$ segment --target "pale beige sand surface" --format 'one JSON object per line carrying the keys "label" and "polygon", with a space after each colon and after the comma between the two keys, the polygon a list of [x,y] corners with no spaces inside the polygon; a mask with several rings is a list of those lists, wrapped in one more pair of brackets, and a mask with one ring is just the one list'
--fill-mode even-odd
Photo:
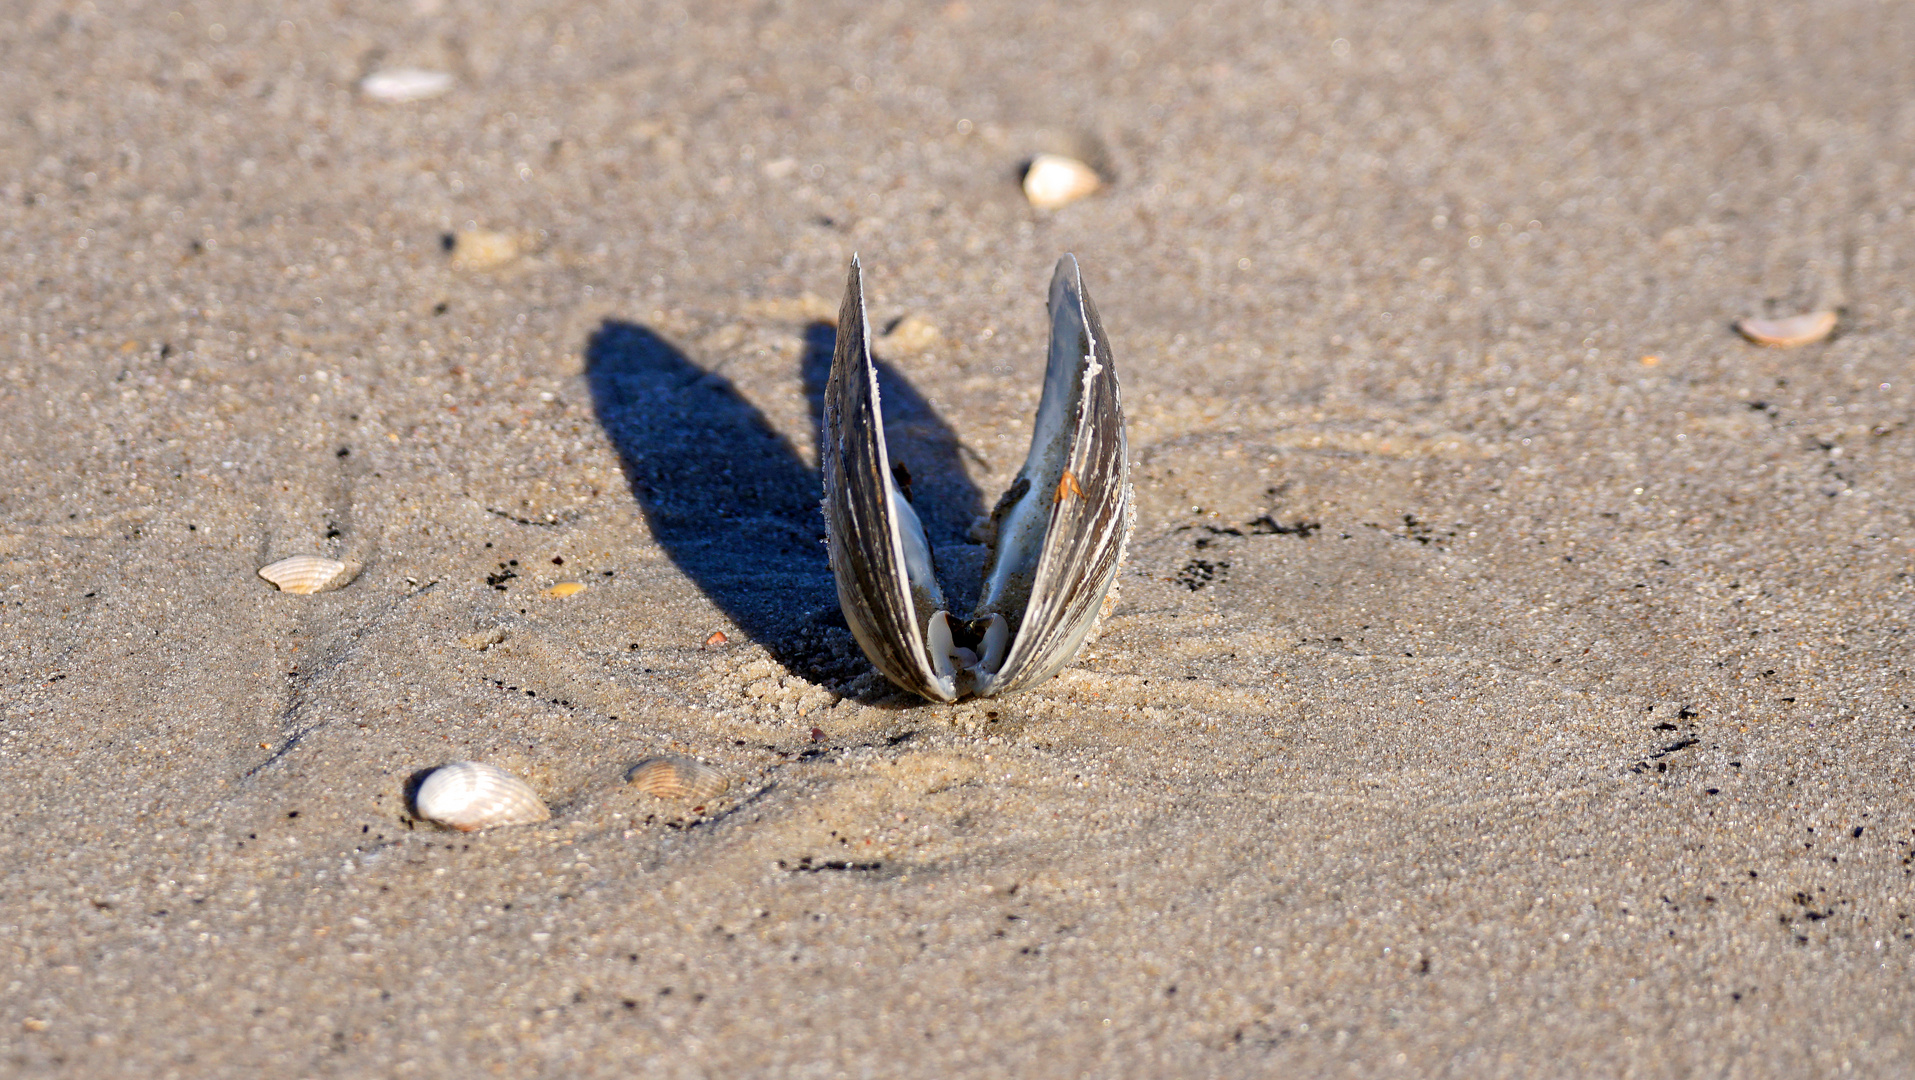
{"label": "pale beige sand surface", "polygon": [[[1899,3],[861,4],[45,3],[0,10],[0,1074],[11,1076],[1890,1076],[1915,1074],[1915,694],[1909,636],[1915,555],[1915,8]],[[881,347],[892,431],[947,567],[976,575],[965,530],[1016,472],[1037,400],[1049,268],[1073,250],[1102,309],[1126,392],[1139,514],[1118,610],[1078,665],[1026,695],[941,708],[901,698],[873,677],[836,612],[818,515],[814,413],[847,257],[862,254],[877,327],[916,319]],[[524,775],[554,809],[550,823],[464,836],[410,820],[404,792],[420,769],[469,757]],[[1109,188],[1053,213],[1024,202],[1017,166],[1043,150],[1093,158]],[[732,783],[699,809],[621,782],[655,753],[700,756]],[[1754,347],[1733,322],[1839,307],[1834,337],[1793,351]],[[349,563],[349,583],[310,597],[274,592],[255,569],[301,552]],[[442,97],[387,104],[359,92],[365,75],[405,67],[452,74]]]}

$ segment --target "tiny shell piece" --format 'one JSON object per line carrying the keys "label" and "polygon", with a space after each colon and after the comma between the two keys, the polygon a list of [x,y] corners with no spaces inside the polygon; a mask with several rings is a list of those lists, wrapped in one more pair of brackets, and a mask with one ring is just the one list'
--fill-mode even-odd
{"label": "tiny shell piece", "polygon": [[706,638],[704,643],[707,648],[719,648],[725,646],[728,641],[728,637],[723,631],[715,630]]}
{"label": "tiny shell piece", "polygon": [[545,595],[556,598],[565,598],[584,591],[588,586],[578,582],[561,582],[545,590]]}
{"label": "tiny shell piece", "polygon": [[346,565],[339,561],[314,555],[295,555],[258,569],[258,575],[276,586],[282,592],[304,595],[320,592],[341,577],[347,569]]}
{"label": "tiny shell piece", "polygon": [[455,232],[452,239],[452,262],[455,267],[465,270],[482,271],[497,269],[513,262],[523,253],[519,238],[510,233],[478,229]]}
{"label": "tiny shell piece", "polygon": [[1736,323],[1736,329],[1749,340],[1760,345],[1779,348],[1789,348],[1809,344],[1825,338],[1835,327],[1837,320],[1836,311],[1824,310],[1778,319],[1744,318]]}
{"label": "tiny shell piece", "polygon": [[543,822],[550,818],[549,809],[525,781],[493,765],[467,761],[455,761],[433,770],[420,784],[414,797],[414,809],[418,816],[463,832],[469,832],[495,827]]}
{"label": "tiny shell piece", "polygon": [[628,782],[659,798],[701,801],[712,799],[723,793],[729,785],[729,778],[718,769],[692,758],[678,755],[664,755],[646,759],[635,765],[627,774]]}
{"label": "tiny shell piece", "polygon": [[482,652],[505,641],[507,635],[504,629],[497,626],[476,630],[459,638],[459,644],[469,649]]}
{"label": "tiny shell piece", "polygon": [[1046,210],[1056,209],[1093,193],[1103,185],[1101,179],[1094,169],[1080,161],[1061,155],[1045,153],[1033,158],[1023,178],[1023,190],[1032,206]]}
{"label": "tiny shell piece", "polygon": [[410,68],[399,68],[370,74],[361,81],[360,90],[368,99],[388,103],[404,103],[437,97],[451,90],[454,80],[450,73]]}

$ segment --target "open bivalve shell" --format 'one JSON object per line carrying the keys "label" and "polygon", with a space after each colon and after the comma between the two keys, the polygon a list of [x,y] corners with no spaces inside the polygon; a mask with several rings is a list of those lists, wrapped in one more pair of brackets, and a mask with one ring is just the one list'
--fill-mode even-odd
{"label": "open bivalve shell", "polygon": [[995,534],[981,594],[968,618],[954,615],[946,604],[920,518],[895,480],[885,437],[859,261],[851,261],[825,400],[823,463],[828,548],[841,609],[867,657],[893,684],[942,703],[1012,693],[1048,679],[1072,660],[1104,614],[1126,549],[1133,518],[1126,440],[1116,370],[1103,328],[1073,255],[1057,263],[1049,294],[1050,340],[1044,385],[1028,458],[991,515]]}
{"label": "open bivalve shell", "polygon": [[272,563],[257,570],[258,576],[273,584],[282,592],[305,595],[319,592],[338,581],[345,575],[348,568],[344,562],[314,555],[296,555]]}
{"label": "open bivalve shell", "polygon": [[431,771],[421,782],[413,799],[416,816],[460,831],[469,832],[497,827],[545,822],[551,816],[548,808],[524,780],[496,766],[478,762],[454,761]]}

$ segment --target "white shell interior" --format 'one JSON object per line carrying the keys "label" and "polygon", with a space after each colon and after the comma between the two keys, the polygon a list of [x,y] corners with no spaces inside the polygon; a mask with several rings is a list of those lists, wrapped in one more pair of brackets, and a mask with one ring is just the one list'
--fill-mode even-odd
{"label": "white shell interior", "polygon": [[945,603],[936,575],[930,547],[919,516],[898,489],[894,477],[886,476],[887,494],[902,542],[902,562],[905,567],[913,603],[918,611],[942,609]]}

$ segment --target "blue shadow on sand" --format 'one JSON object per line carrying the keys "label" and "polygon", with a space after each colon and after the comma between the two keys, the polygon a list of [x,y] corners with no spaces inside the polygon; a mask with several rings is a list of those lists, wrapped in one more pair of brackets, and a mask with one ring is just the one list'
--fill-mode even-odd
{"label": "blue shadow on sand", "polygon": [[[657,541],[676,564],[747,637],[764,645],[782,665],[814,681],[837,674],[816,645],[817,629],[842,625],[825,549],[820,476],[726,378],[703,370],[663,337],[643,325],[607,319],[586,344],[585,370],[597,420],[618,452],[628,485]],[[879,364],[888,444],[912,480],[913,498],[933,544],[957,542],[982,510],[981,495],[962,467],[963,446],[930,406],[894,369]],[[835,345],[835,328],[821,321],[806,328],[799,367],[810,413],[814,449],[822,433],[822,403]]]}

